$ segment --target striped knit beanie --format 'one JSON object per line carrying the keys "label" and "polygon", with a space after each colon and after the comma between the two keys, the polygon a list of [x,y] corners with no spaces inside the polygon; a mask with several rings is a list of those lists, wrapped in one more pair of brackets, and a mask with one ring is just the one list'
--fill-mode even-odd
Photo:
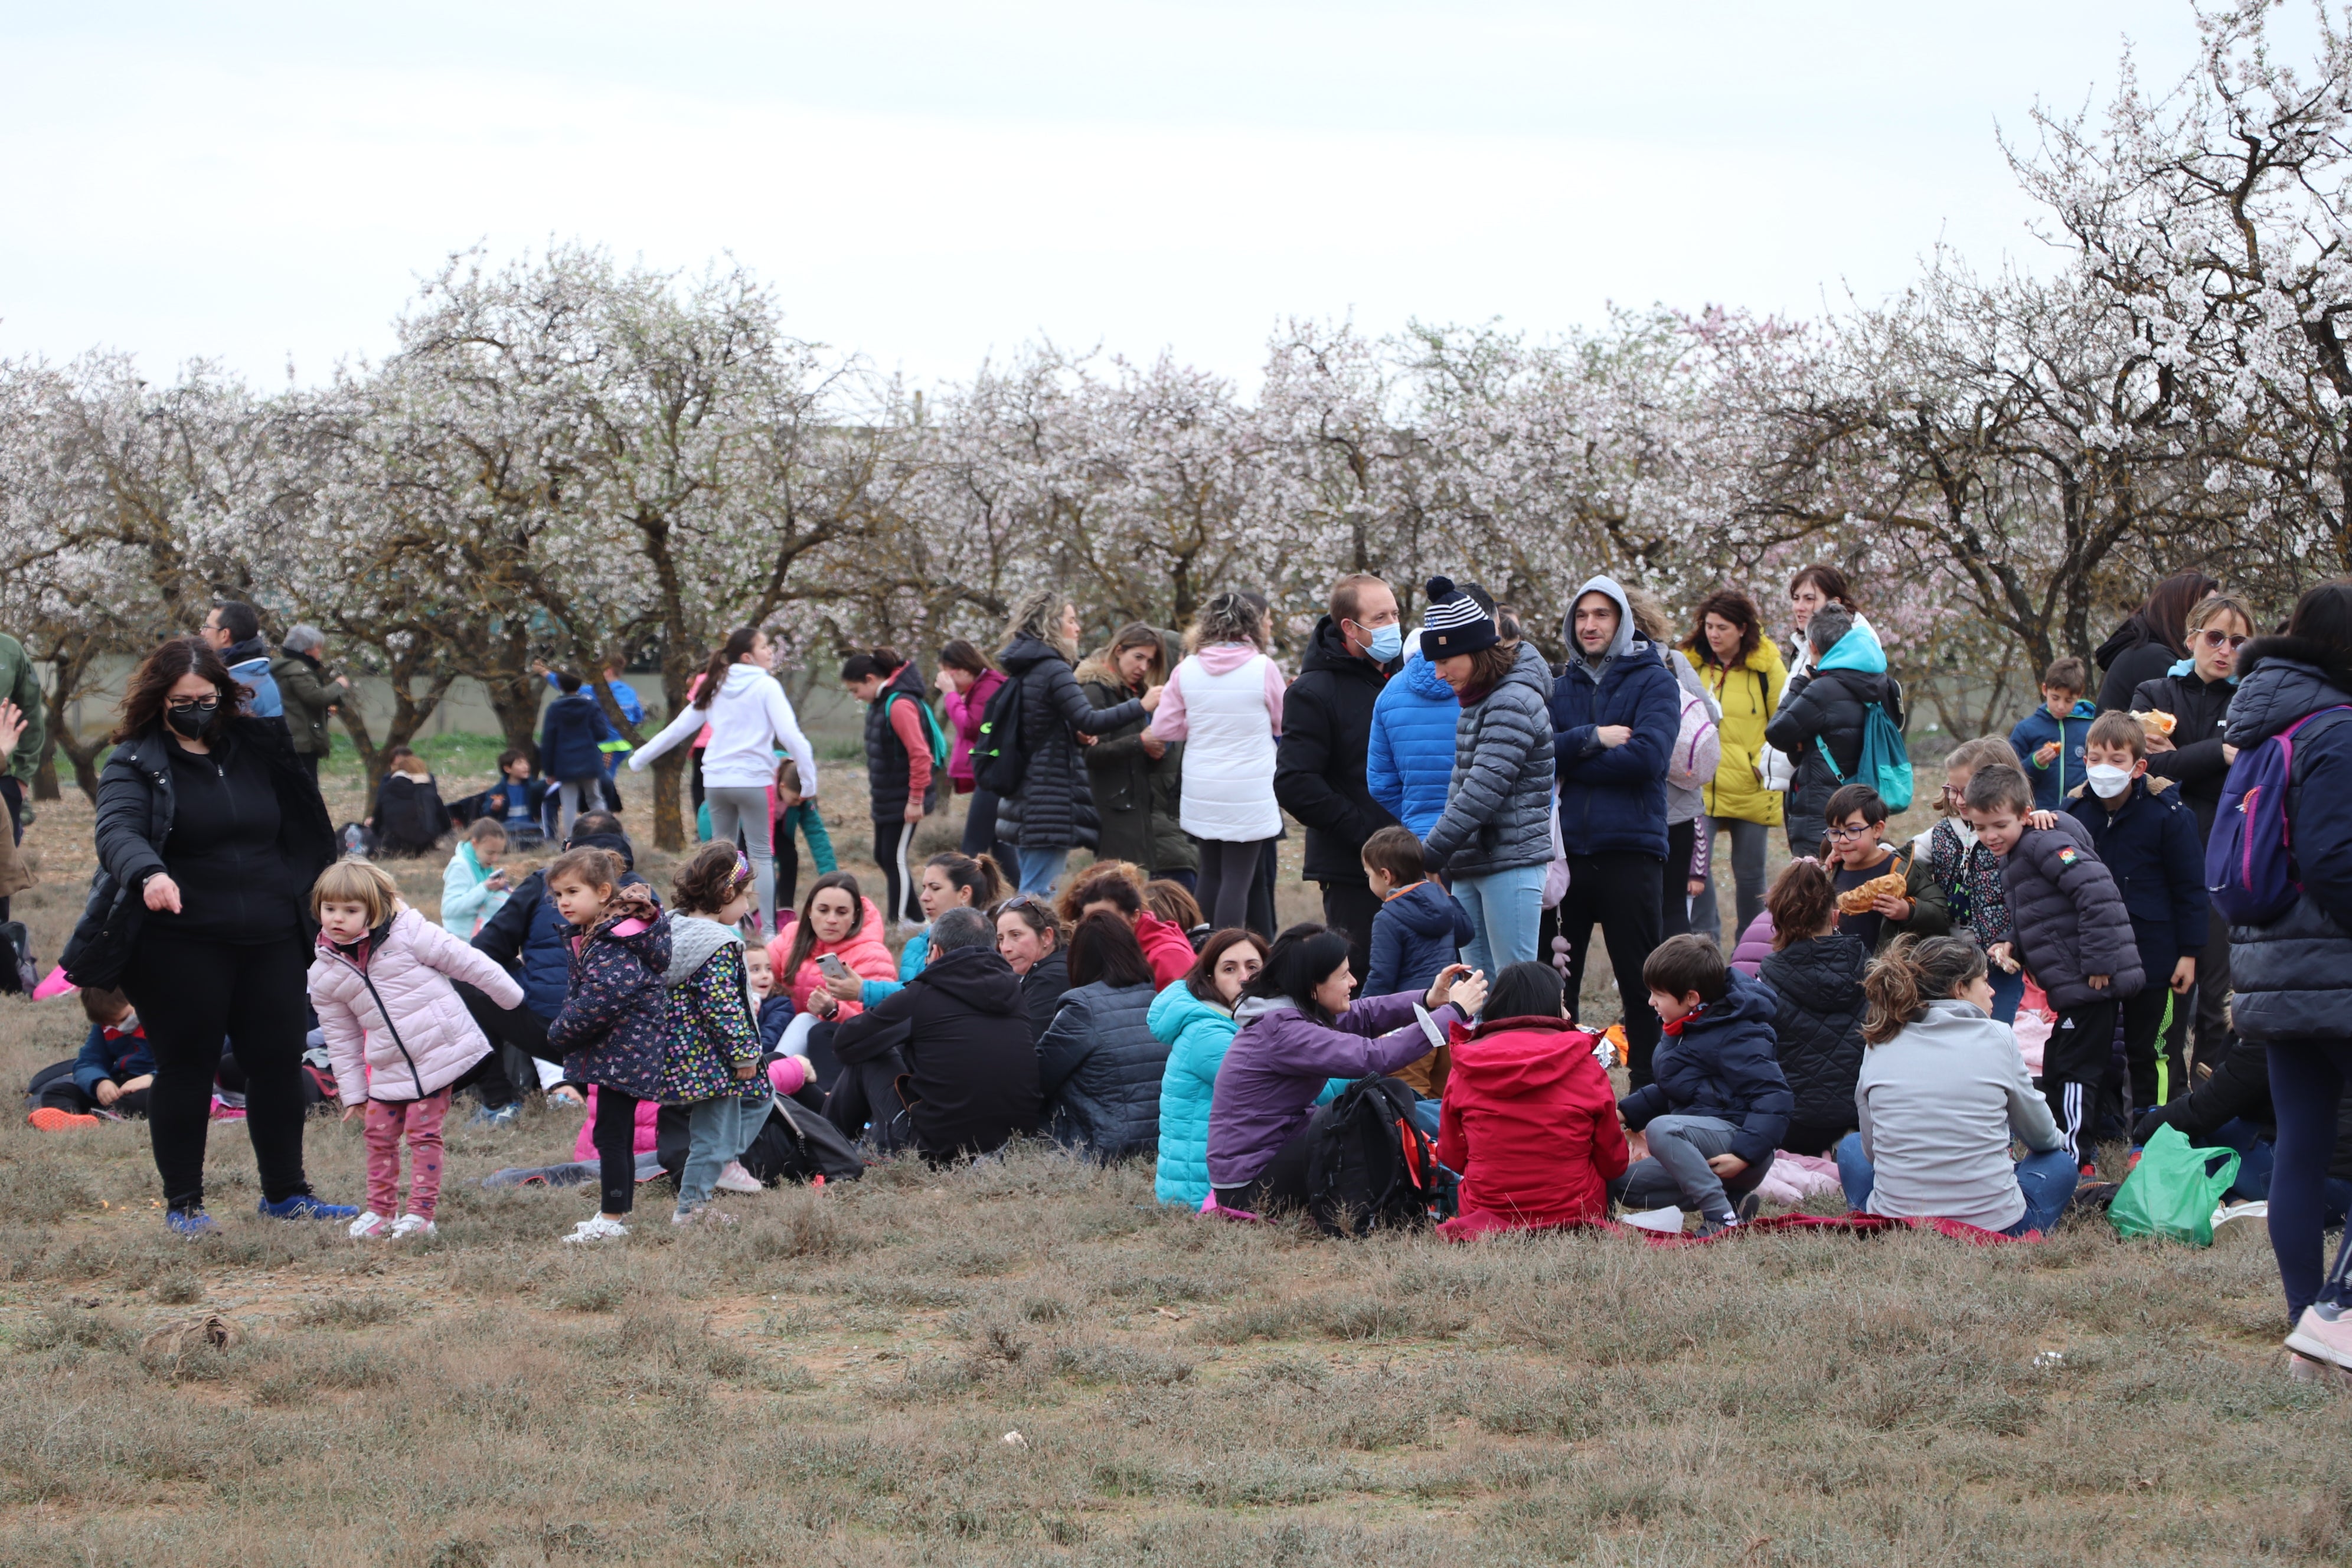
{"label": "striped knit beanie", "polygon": [[1432,577],[1425,585],[1429,603],[1421,638],[1423,657],[1433,662],[1488,648],[1500,642],[1491,597],[1474,583],[1458,586],[1448,577]]}

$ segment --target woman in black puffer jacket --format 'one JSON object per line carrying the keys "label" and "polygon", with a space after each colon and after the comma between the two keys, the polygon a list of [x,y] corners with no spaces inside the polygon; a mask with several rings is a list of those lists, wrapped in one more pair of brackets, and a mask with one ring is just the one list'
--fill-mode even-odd
{"label": "woman in black puffer jacket", "polygon": [[1079,736],[1108,734],[1158,709],[1161,688],[1153,686],[1139,698],[1099,709],[1091,703],[1075,677],[1076,643],[1081,629],[1075,605],[1057,590],[1033,590],[1015,603],[999,662],[1020,687],[1020,744],[1027,759],[1021,784],[999,805],[998,836],[1016,847],[1020,860],[1018,885],[1022,891],[1043,896],[1052,891],[1072,847],[1094,843],[1098,826],[1089,777],[1078,756]]}
{"label": "woman in black puffer jacket", "polygon": [[120,986],[136,1009],[157,1062],[148,1119],[170,1229],[192,1237],[218,1228],[204,1210],[203,1173],[213,1082],[228,1038],[247,1082],[247,1130],[255,1149],[264,1215],[285,1218],[352,1218],[360,1211],[315,1200],[304,1176],[301,1058],[307,1024],[307,974],[312,956],[310,889],[335,855],[334,829],[322,799],[281,722],[239,716],[246,692],[210,646],[194,637],[163,643],[132,674],[97,797],[95,840],[100,867],[86,910],[63,957],[68,974],[79,986]]}
{"label": "woman in black puffer jacket", "polygon": [[2252,639],[2239,652],[2239,686],[2224,736],[2242,752],[2309,718],[2295,738],[2286,806],[2301,886],[2294,903],[2273,921],[2231,927],[2236,1029],[2245,1039],[2265,1043],[2278,1141],[2270,1192],[2269,1227],[2294,1331],[2287,1342],[2294,1350],[2352,1367],[2352,1234],[2339,1252],[2333,1273],[2322,1280],[2324,1192],[2340,1100],[2352,1072],[2352,714],[2328,714],[2326,710],[2352,703],[2352,583],[2335,582],[2312,589],[2297,603],[2286,636]]}
{"label": "woman in black puffer jacket", "polygon": [[1784,868],[1765,900],[1773,923],[1775,951],[1762,961],[1759,975],[1778,999],[1775,1028],[1780,1063],[1796,1102],[1781,1147],[1795,1154],[1825,1157],[1845,1133],[1859,1128],[1855,1090],[1864,1049],[1861,1028],[1865,1002],[1861,984],[1870,958],[1859,938],[1838,931],[1834,888],[1829,875],[1813,860],[1798,860]]}
{"label": "woman in black puffer jacket", "polygon": [[1101,910],[1079,921],[1067,950],[1070,986],[1037,1049],[1045,1125],[1058,1142],[1085,1149],[1102,1163],[1158,1152],[1160,1098],[1170,1048],[1151,1033],[1147,1016],[1157,992],[1153,975],[1130,927],[1116,913]]}

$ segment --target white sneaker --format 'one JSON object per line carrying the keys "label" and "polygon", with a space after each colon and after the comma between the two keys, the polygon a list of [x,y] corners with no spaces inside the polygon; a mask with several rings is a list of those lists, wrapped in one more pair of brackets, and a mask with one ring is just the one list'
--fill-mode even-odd
{"label": "white sneaker", "polygon": [[675,1211],[670,1221],[675,1227],[698,1224],[721,1226],[730,1226],[736,1223],[734,1216],[716,1210],[707,1205],[691,1210],[682,1209]]}
{"label": "white sneaker", "polygon": [[349,1226],[348,1235],[356,1239],[383,1237],[393,1234],[393,1222],[370,1209],[362,1214]]}
{"label": "white sneaker", "polygon": [[755,1194],[762,1190],[761,1184],[751,1176],[740,1162],[730,1161],[722,1169],[712,1184],[717,1190],[740,1194]]}
{"label": "white sneaker", "polygon": [[432,1219],[413,1214],[405,1214],[391,1224],[390,1238],[399,1239],[420,1235],[429,1237],[436,1234],[436,1226]]}
{"label": "white sneaker", "polygon": [[573,1231],[561,1239],[566,1243],[592,1243],[624,1237],[629,1234],[627,1226],[619,1221],[607,1218],[601,1214],[578,1223]]}

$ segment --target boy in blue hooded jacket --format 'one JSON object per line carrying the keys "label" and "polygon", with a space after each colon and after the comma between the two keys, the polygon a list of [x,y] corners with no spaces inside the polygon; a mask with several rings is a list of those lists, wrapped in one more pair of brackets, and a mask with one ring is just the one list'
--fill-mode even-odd
{"label": "boy in blue hooded jacket", "polygon": [[[1567,988],[1571,1010],[1577,1005],[1593,923],[1601,924],[1622,997],[1640,997],[1643,964],[1663,938],[1664,875],[1668,837],[1666,772],[1680,726],[1681,690],[1658,646],[1640,637],[1623,588],[1605,575],[1591,578],[1572,602],[1565,631],[1572,654],[1566,671],[1557,678],[1549,703],[1559,790],[1559,818],[1569,867],[1569,889],[1558,908],[1558,929],[1568,948]],[[1660,1026],[1654,1015],[1636,1005],[1625,1007],[1629,1072],[1635,1086],[1647,1084]]]}
{"label": "boy in blue hooded jacket", "polygon": [[2088,683],[2084,661],[2069,656],[2052,662],[2042,678],[2041,688],[2044,701],[2013,727],[2009,742],[2032,785],[2035,809],[2054,812],[2064,809],[2067,796],[2085,782],[2084,749],[2098,710],[2084,694]]}

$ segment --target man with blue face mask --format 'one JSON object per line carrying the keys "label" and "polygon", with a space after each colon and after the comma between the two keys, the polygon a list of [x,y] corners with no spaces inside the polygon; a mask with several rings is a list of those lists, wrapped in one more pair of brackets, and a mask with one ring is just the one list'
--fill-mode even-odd
{"label": "man with blue face mask", "polygon": [[1307,827],[1303,877],[1321,886],[1326,923],[1347,935],[1355,974],[1369,973],[1370,928],[1381,903],[1372,893],[1360,860],[1363,846],[1372,834],[1396,821],[1370,795],[1366,770],[1374,702],[1402,661],[1402,631],[1397,598],[1385,580],[1368,573],[1339,578],[1313,632],[1298,677],[1286,690],[1274,787],[1279,805]]}

